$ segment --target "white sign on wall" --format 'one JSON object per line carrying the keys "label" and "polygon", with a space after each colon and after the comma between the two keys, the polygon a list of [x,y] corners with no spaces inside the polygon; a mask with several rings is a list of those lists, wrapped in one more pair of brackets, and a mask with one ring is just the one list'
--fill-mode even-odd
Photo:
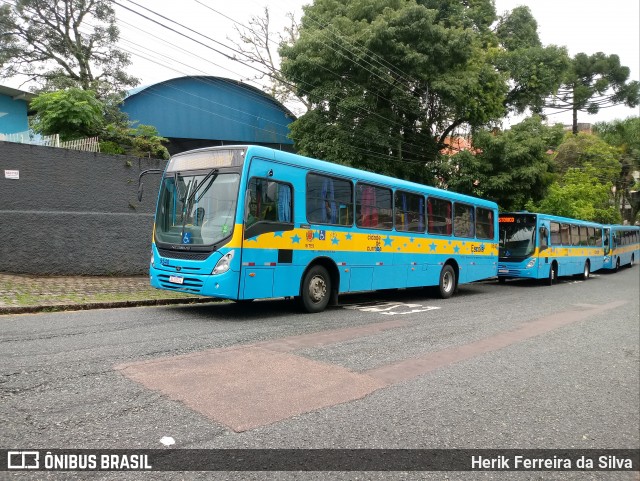
{"label": "white sign on wall", "polygon": [[19,170],[4,170],[5,178],[8,179],[13,179],[18,180],[19,178]]}

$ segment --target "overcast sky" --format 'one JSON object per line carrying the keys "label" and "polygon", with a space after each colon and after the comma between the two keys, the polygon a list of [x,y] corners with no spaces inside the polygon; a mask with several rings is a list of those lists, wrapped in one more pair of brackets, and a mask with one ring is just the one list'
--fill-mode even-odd
{"label": "overcast sky", "polygon": [[[121,46],[132,54],[131,73],[140,78],[142,86],[189,74],[209,75],[240,79],[247,79],[256,75],[255,71],[230,60],[212,49],[233,53],[212,40],[231,45],[228,37],[237,38],[232,19],[246,25],[251,16],[261,14],[265,6],[270,7],[272,31],[281,32],[286,22],[286,12],[293,12],[299,20],[302,6],[310,2],[299,0],[181,0],[132,0],[138,4],[184,25],[194,31],[181,30],[187,35],[212,47],[208,49],[194,41],[172,32],[118,6],[116,8],[121,30]],[[537,21],[543,45],[554,44],[567,47],[571,56],[581,51],[590,54],[601,51],[607,54],[619,54],[622,64],[631,68],[631,79],[640,80],[640,9],[638,0],[495,0],[498,15],[521,4],[528,5]],[[639,115],[638,108],[613,107],[593,116],[581,115],[579,121],[592,122]],[[164,23],[168,22],[136,6],[128,0],[117,0],[122,4]],[[550,118],[565,123],[570,122],[570,114],[555,115]],[[7,86],[19,87],[13,82],[3,82]]]}

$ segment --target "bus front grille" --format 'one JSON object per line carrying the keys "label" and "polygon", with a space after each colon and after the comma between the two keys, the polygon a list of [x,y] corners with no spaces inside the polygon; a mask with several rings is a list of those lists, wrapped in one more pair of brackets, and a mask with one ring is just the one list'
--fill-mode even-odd
{"label": "bus front grille", "polygon": [[213,252],[201,252],[179,251],[174,251],[166,249],[162,249],[158,248],[158,252],[161,257],[177,259],[186,260],[204,260],[208,258]]}
{"label": "bus front grille", "polygon": [[183,283],[181,284],[174,283],[169,281],[170,276],[165,274],[159,274],[157,277],[162,287],[169,290],[173,290],[183,292],[188,292],[198,294],[200,293],[203,287],[203,282],[199,279],[191,277],[183,277]]}

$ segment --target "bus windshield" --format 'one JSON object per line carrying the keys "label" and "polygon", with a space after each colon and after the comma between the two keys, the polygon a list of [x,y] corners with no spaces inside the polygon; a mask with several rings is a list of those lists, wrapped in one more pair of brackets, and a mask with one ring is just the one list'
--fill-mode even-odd
{"label": "bus windshield", "polygon": [[522,258],[532,255],[535,249],[535,229],[536,225],[535,218],[525,217],[511,217],[501,218],[499,225],[500,229],[499,254],[499,258]]}
{"label": "bus windshield", "polygon": [[166,175],[161,186],[156,221],[155,240],[161,243],[179,244],[193,246],[206,246],[218,243],[232,234],[236,208],[240,175],[236,173],[219,173],[218,168],[206,171],[170,173]]}

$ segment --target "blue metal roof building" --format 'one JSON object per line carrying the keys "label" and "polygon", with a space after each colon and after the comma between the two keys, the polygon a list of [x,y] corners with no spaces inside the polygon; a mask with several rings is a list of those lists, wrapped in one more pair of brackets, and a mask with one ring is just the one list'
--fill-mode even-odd
{"label": "blue metal roof building", "polygon": [[213,76],[190,76],[177,78],[129,91],[121,110],[128,114],[131,121],[155,126],[160,135],[169,139],[168,149],[171,154],[205,146],[243,144],[256,144],[289,151],[293,151],[293,141],[288,138],[290,123],[296,118],[286,107],[261,90],[238,81]]}
{"label": "blue metal roof building", "polygon": [[0,134],[12,134],[25,132],[29,130],[28,121],[28,102],[36,96],[34,94],[16,89],[0,86]]}

